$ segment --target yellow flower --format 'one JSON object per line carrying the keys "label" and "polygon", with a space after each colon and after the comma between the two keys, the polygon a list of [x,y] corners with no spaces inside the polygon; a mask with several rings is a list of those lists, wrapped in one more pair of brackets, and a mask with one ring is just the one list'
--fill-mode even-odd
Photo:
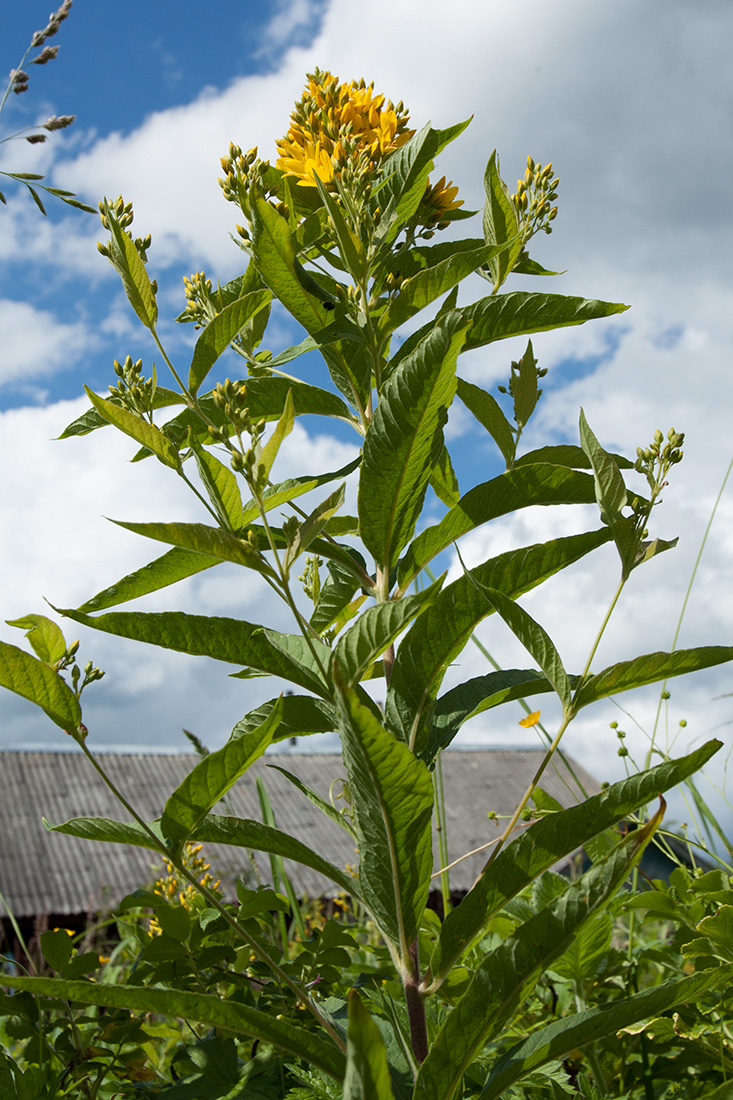
{"label": "yellow flower", "polygon": [[538,710],[533,712],[523,719],[519,721],[519,725],[523,727],[534,727],[539,721],[541,712]]}
{"label": "yellow flower", "polygon": [[402,104],[395,106],[381,94],[373,96],[373,83],[367,86],[364,81],[343,83],[333,73],[317,71],[310,75],[302,96],[295,106],[287,134],[276,144],[279,156],[275,166],[288,175],[294,176],[300,185],[316,187],[316,177],[325,183],[332,182],[335,173],[350,159],[363,158],[373,167],[411,137],[415,131],[407,129],[409,117]]}
{"label": "yellow flower", "polygon": [[464,200],[456,199],[459,188],[451,181],[447,182],[444,175],[433,187],[428,180],[421,206],[425,214],[425,221],[427,225],[434,224],[440,227],[447,222],[444,216],[463,205]]}

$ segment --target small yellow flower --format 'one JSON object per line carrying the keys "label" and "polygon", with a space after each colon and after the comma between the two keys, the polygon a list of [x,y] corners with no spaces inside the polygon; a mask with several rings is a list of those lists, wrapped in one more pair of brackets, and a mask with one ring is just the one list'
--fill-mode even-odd
{"label": "small yellow flower", "polygon": [[421,202],[421,211],[424,215],[424,221],[427,226],[433,225],[442,228],[447,222],[446,216],[463,205],[464,201],[456,198],[459,188],[451,181],[447,182],[445,175],[432,187],[428,179],[425,193]]}
{"label": "small yellow flower", "polygon": [[539,721],[541,712],[538,710],[533,712],[523,719],[519,720],[519,725],[523,727],[534,727]]}

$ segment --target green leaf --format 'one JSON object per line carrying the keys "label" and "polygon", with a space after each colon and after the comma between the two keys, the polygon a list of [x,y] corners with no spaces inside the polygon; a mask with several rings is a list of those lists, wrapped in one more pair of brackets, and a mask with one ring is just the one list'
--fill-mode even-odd
{"label": "green leaf", "polygon": [[389,572],[394,561],[411,536],[420,513],[432,471],[443,450],[443,429],[455,390],[455,367],[457,357],[466,338],[467,329],[460,312],[445,316],[383,385],[378,405],[365,437],[359,492],[360,533],[365,545],[380,567]]}
{"label": "green leaf", "polygon": [[143,536],[204,555],[207,559],[214,558],[235,563],[272,578],[276,575],[265,559],[246,542],[236,537],[223,529],[197,523],[137,523],[114,520],[117,525]]}
{"label": "green leaf", "polygon": [[577,710],[603,698],[672,677],[707,668],[733,660],[733,646],[708,646],[667,652],[656,652],[615,664],[586,680],[578,694],[574,705]]}
{"label": "green leaf", "polygon": [[110,261],[121,278],[126,295],[133,309],[141,323],[152,332],[156,325],[158,313],[155,292],[147,272],[145,265],[130,236],[121,226],[106,199],[104,204],[104,213],[109,225],[110,237],[107,247]]}
{"label": "green leaf", "polygon": [[534,357],[531,340],[529,341],[525,352],[518,363],[518,372],[515,376],[514,387],[514,418],[520,430],[526,425],[535,409],[541,393],[537,384],[537,361]]}
{"label": "green leaf", "polygon": [[[402,640],[397,653],[385,706],[386,724],[408,743],[420,757],[427,752],[431,712],[434,701],[447,668],[462,650],[476,627],[493,610],[468,577],[464,576],[444,588],[435,601],[415,622]],[[516,598],[609,540],[610,534],[606,528],[515,550],[497,556],[471,570],[471,577],[481,585],[500,588],[508,598]]]}
{"label": "green leaf", "polygon": [[[570,1051],[591,1045],[637,1022],[668,1012],[679,1005],[697,1003],[703,993],[728,986],[733,975],[733,966],[724,966],[704,971],[645,990],[629,998],[608,1003],[554,1022],[548,1026],[534,1032],[526,1039],[513,1047],[493,1066],[479,1100],[498,1100],[512,1084],[549,1062],[562,1060]],[[718,1094],[716,1090],[705,1094],[711,1100]],[[721,1091],[719,1100],[725,1100]]]}
{"label": "green leaf", "polygon": [[[515,460],[514,467],[538,463],[549,463],[579,469],[591,469],[591,463],[588,457],[580,447],[574,445],[562,444],[543,447],[526,453]],[[612,457],[620,469],[632,469],[634,464],[623,456],[612,453]]]}
{"label": "green leaf", "polygon": [[[93,408],[86,411],[67,426],[57,439],[63,439],[88,434],[100,428],[109,426],[110,422]],[[158,385],[155,390],[151,407],[155,409],[184,404],[184,399],[180,393]]]}
{"label": "green leaf", "polygon": [[57,929],[44,931],[40,937],[40,945],[43,958],[50,967],[57,972],[61,972],[69,961],[73,950],[73,940],[65,929]]}
{"label": "green leaf", "polygon": [[264,289],[251,292],[225,306],[206,326],[199,336],[195,346],[189,374],[188,384],[189,392],[194,396],[217,360],[251,319],[261,310],[269,305],[271,298],[270,292]]}
{"label": "green leaf", "polygon": [[282,705],[276,704],[265,721],[253,731],[241,736],[233,737],[218,751],[207,754],[193,769],[168,799],[161,818],[161,829],[166,840],[171,842],[178,852],[213,807],[231,788],[234,784],[265,751],[272,739],[281,717]]}
{"label": "green leaf", "polygon": [[85,390],[93,406],[104,419],[135,440],[154,454],[167,466],[173,469],[179,469],[179,460],[176,449],[169,439],[154,425],[149,423],[125,408],[101,397],[85,386]]}
{"label": "green leaf", "polygon": [[515,459],[516,443],[514,430],[494,397],[485,390],[462,379],[457,377],[457,395],[478,421],[490,434],[499,448],[508,468],[512,466]]}
{"label": "green leaf", "polygon": [[638,547],[638,539],[632,518],[623,516],[621,509],[628,504],[626,487],[619,469],[612,456],[603,449],[587,423],[582,407],[580,413],[580,436],[582,448],[590,460],[594,475],[596,497],[603,520],[610,528],[621,559],[624,575],[628,575],[636,558]]}
{"label": "green leaf", "polygon": [[339,722],[345,763],[348,775],[360,858],[359,883],[365,902],[386,939],[396,946],[402,958],[407,959],[409,947],[417,933],[429,890],[432,867],[431,821],[433,802],[432,783],[426,766],[387,730],[351,689],[337,680]]}
{"label": "green leaf", "polygon": [[309,867],[334,882],[348,894],[362,901],[357,881],[344,870],[332,864],[299,840],[280,830],[257,821],[213,814],[209,814],[195,829],[194,840],[209,844],[222,844],[250,849],[280,856]]}
{"label": "green leaf", "polygon": [[[298,478],[290,479],[267,488],[264,492],[262,498],[265,511],[269,511],[300,496],[320,486],[347,476],[359,467],[361,460],[360,455],[338,471],[318,475],[305,475]],[[248,524],[259,515],[259,506],[253,501],[248,501],[244,508],[243,524]],[[341,554],[338,560],[342,560]]]}
{"label": "green leaf", "polygon": [[81,722],[81,710],[76,696],[57,672],[46,663],[37,659],[16,646],[0,641],[0,685],[31,701],[42,709],[52,721],[66,732],[74,736]]}
{"label": "green leaf", "polygon": [[212,503],[220,516],[225,519],[234,530],[244,525],[244,520],[242,500],[237,479],[231,468],[227,467],[201,445],[193,436],[188,441],[195,456],[200,476]]}
{"label": "green leaf", "polygon": [[71,609],[57,609],[59,613],[97,630],[178,651],[244,666],[251,666],[265,673],[289,680],[319,695],[324,695],[325,691],[322,680],[283,651],[274,641],[286,637],[249,622],[223,617],[206,617],[177,612],[144,613],[136,612],[115,612],[94,617]]}
{"label": "green leaf", "polygon": [[[320,633],[329,628],[350,602],[360,587],[359,581],[352,572],[335,562],[328,562],[328,577],[323,584],[310,621],[314,629]],[[366,571],[366,562],[354,549],[353,553],[360,567]]]}
{"label": "green leaf", "polygon": [[124,577],[115,584],[103,590],[81,605],[78,610],[83,613],[94,612],[129,601],[161,589],[221,563],[220,558],[208,557],[198,552],[181,549],[177,547],[168,551],[159,558]]}
{"label": "green leaf", "polygon": [[275,764],[267,764],[268,767],[278,771],[328,817],[346,831],[355,837],[355,831],[348,817],[336,809],[333,805],[322,798],[315,792],[309,788],[296,776]]}
{"label": "green leaf", "polygon": [[49,978],[9,977],[4,978],[5,984],[44,997],[60,998],[76,1003],[124,1009],[139,1014],[158,1014],[199,1023],[256,1038],[324,1070],[337,1080],[341,1080],[345,1072],[345,1059],[339,1050],[310,1031],[278,1018],[271,1012],[255,1009],[240,1003],[213,995],[144,986],[105,984]]}
{"label": "green leaf", "polygon": [[136,822],[121,822],[101,817],[76,817],[58,825],[53,825],[44,818],[43,823],[47,831],[98,842],[122,844],[151,850],[160,853],[166,853],[166,847],[157,821],[148,824],[149,832]]}
{"label": "green leaf", "polygon": [[[337,727],[334,708],[328,703],[320,699],[308,696],[286,694],[280,697],[282,712],[280,724],[273,734],[273,742],[285,740],[291,737],[334,731]],[[240,736],[249,732],[262,723],[267,718],[279,700],[275,699],[262,704],[251,711],[235,725],[231,736]]]}
{"label": "green leaf", "polygon": [[442,503],[451,508],[458,504],[460,500],[460,493],[458,481],[446,446],[444,445],[440,456],[431,473],[429,484]]}
{"label": "green leaf", "polygon": [[571,705],[571,685],[559,654],[553,642],[542,626],[538,623],[519,605],[495,588],[486,588],[478,582],[480,590],[494,607],[521,643],[536,661],[555,690],[563,706],[563,711],[566,715]]}
{"label": "green leaf", "polygon": [[439,983],[487,921],[510,900],[562,857],[580,847],[659,795],[682,782],[701,768],[721,747],[721,742],[713,740],[691,754],[620,781],[584,802],[538,820],[503,850],[482,874],[458,907],[449,914],[444,922],[430,964],[433,980]]}
{"label": "green leaf", "polygon": [[578,881],[570,884],[561,896],[522,925],[489,954],[475,971],[467,990],[446,1019],[418,1073],[414,1094],[415,1100],[452,1100],[460,1086],[465,1070],[487,1042],[493,1040],[531,992],[540,976],[569,945],[591,916],[607,903],[623,883],[661,820],[661,810],[648,825],[627,837],[603,860],[597,863]]}
{"label": "green leaf", "polygon": [[594,503],[594,481],[588,474],[544,463],[528,468],[512,469],[468,491],[438,524],[428,527],[415,538],[398,564],[398,593],[405,592],[414,579],[432,559],[464,535],[486,522],[519,509],[536,505]]}
{"label": "green leaf", "polygon": [[56,623],[44,616],[36,614],[31,614],[15,620],[6,620],[7,624],[27,631],[25,635],[37,656],[43,661],[50,665],[54,665],[66,655],[67,645],[61,630]]}
{"label": "green leaf", "polygon": [[498,246],[499,250],[487,261],[493,278],[495,291],[501,286],[514,266],[523,248],[523,242],[518,216],[506,185],[500,176],[499,159],[495,149],[489,158],[484,177],[484,184],[486,199],[483,215],[483,225],[484,239],[488,245]]}
{"label": "green leaf", "polygon": [[282,414],[274,430],[261,451],[258,464],[258,471],[261,467],[265,477],[269,477],[271,469],[281,445],[286,437],[291,433],[294,423],[294,410],[292,394],[288,392]]}
{"label": "green leaf", "polygon": [[317,505],[309,515],[299,525],[292,541],[289,545],[283,563],[283,567],[286,571],[290,569],[297,557],[308,549],[313,541],[324,531],[327,523],[343,505],[345,497],[345,486],[343,483],[338,489]]}
{"label": "green leaf", "polygon": [[338,668],[340,676],[349,687],[355,686],[375,660],[381,656],[411,621],[433,603],[444,581],[445,575],[424,590],[414,595],[405,597],[397,601],[388,601],[371,607],[361,614],[355,624],[343,634],[333,652],[332,665]]}
{"label": "green leaf", "polygon": [[329,215],[335,231],[341,257],[346,269],[358,282],[362,282],[367,273],[366,257],[363,245],[345,219],[342,208],[335,196],[331,194],[319,177],[315,174],[315,182],[321,199]]}
{"label": "green leaf", "polygon": [[[310,414],[338,418],[354,424],[354,418],[347,406],[337,395],[321,388],[291,379],[274,376],[264,378],[251,378],[246,381],[247,399],[251,417],[255,421],[263,417],[267,420],[280,419],[289,393],[291,394],[295,416]],[[285,352],[266,363],[267,368],[280,366],[292,359],[294,355],[284,358]],[[318,348],[319,344],[310,337],[300,346],[305,351]]]}
{"label": "green leaf", "polygon": [[517,291],[495,296],[486,297],[461,309],[463,316],[473,323],[462,351],[468,351],[501,339],[580,324],[590,320],[610,316],[624,311],[630,307],[623,304],[568,296]]}
{"label": "green leaf", "polygon": [[394,1100],[385,1045],[380,1030],[362,1003],[356,990],[351,990],[348,1000],[347,1062],[343,1086],[343,1100]]}

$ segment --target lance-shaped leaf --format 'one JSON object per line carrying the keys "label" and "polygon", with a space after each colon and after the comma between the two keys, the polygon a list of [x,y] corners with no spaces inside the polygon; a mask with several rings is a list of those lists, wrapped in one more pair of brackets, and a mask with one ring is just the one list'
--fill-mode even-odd
{"label": "lance-shaped leaf", "polygon": [[[251,378],[247,380],[247,400],[251,418],[255,421],[263,417],[267,420],[279,419],[284,409],[287,396],[291,394],[295,416],[310,414],[344,419],[351,424],[355,423],[353,416],[346,404],[335,394],[322,388],[287,378],[274,376],[263,378]],[[285,352],[266,363],[267,368],[279,366],[290,361],[295,355],[284,358]],[[319,343],[309,337],[298,347],[305,351],[318,349]],[[294,352],[298,349],[287,349]]]}
{"label": "lance-shaped leaf", "polygon": [[288,571],[298,556],[306,551],[314,540],[323,532],[328,521],[343,505],[345,497],[345,487],[343,484],[323,501],[319,503],[298,527],[293,538],[288,547],[283,564],[283,568]]}
{"label": "lance-shaped leaf", "polygon": [[560,897],[523,924],[488,955],[474,973],[468,988],[448,1016],[419,1071],[414,1092],[415,1100],[451,1100],[457,1093],[466,1069],[486,1043],[495,1037],[531,992],[540,976],[569,945],[590,917],[610,900],[625,880],[661,820],[661,809],[651,822],[625,839],[603,860],[597,863],[578,881],[570,884]]}
{"label": "lance-shaped leaf", "polygon": [[320,694],[330,699],[331,695],[330,686],[327,682],[326,675],[331,652],[329,648],[317,638],[313,637],[306,638],[301,635],[284,634],[265,628],[265,633],[272,643],[282,654],[295,663],[299,667],[310,672],[320,683]]}
{"label": "lance-shaped leaf", "polygon": [[[492,610],[486,599],[465,575],[444,588],[435,601],[415,622],[402,640],[397,653],[385,707],[386,725],[412,746],[414,752],[421,756],[427,751],[430,713],[446,669],[464,647],[476,627]],[[514,550],[497,556],[471,570],[472,578],[482,585],[499,588],[509,597],[514,599],[609,540],[610,534],[606,528]]]}
{"label": "lance-shaped leaf", "polygon": [[582,803],[540,819],[509,844],[486,869],[458,907],[448,915],[442,926],[438,943],[434,950],[426,983],[437,987],[466,947],[479,932],[486,922],[512,898],[560,859],[602,833],[651,800],[682,782],[701,768],[722,746],[721,741],[711,740],[699,749],[677,760],[667,762],[617,783]]}
{"label": "lance-shaped leaf", "polygon": [[[310,622],[314,629],[320,633],[329,628],[350,603],[361,586],[354,573],[335,562],[328,562],[328,576],[321,588]],[[355,549],[353,552],[360,567],[366,572],[366,563]]]}
{"label": "lance-shaped leaf", "polygon": [[[552,1061],[561,1061],[569,1052],[614,1035],[633,1024],[668,1012],[680,1005],[697,1003],[704,992],[728,987],[733,976],[733,965],[727,965],[706,970],[645,990],[631,997],[601,1005],[554,1022],[548,1026],[534,1032],[526,1039],[510,1049],[492,1069],[478,1100],[498,1100],[510,1086],[538,1068]],[[705,1094],[712,1100],[718,1094],[716,1090]],[[718,1100],[725,1100],[725,1094],[721,1092]]]}
{"label": "lance-shaped leaf", "polygon": [[209,844],[224,844],[267,853],[292,860],[323,875],[351,896],[362,902],[357,881],[347,872],[328,861],[296,838],[274,827],[258,821],[214,814],[210,814],[197,827],[194,833],[194,840]]}
{"label": "lance-shaped leaf", "polygon": [[580,437],[582,447],[589,459],[594,475],[597,502],[599,506],[602,519],[610,528],[621,559],[623,574],[628,575],[635,561],[639,545],[639,539],[632,519],[623,515],[621,510],[628,504],[626,487],[619,469],[612,456],[603,449],[587,423],[583,409],[580,410]]}
{"label": "lance-shaped leaf", "polygon": [[267,442],[263,447],[259,458],[258,467],[264,471],[264,476],[268,477],[277,454],[285,438],[291,433],[294,423],[294,409],[292,395],[289,391],[287,396],[282,414],[275,428]]}
{"label": "lance-shaped leaf", "polygon": [[67,651],[67,644],[61,631],[57,624],[45,616],[36,614],[31,614],[14,620],[6,620],[8,625],[26,630],[26,636],[37,656],[43,661],[52,665],[63,658]]}
{"label": "lance-shaped leaf", "polygon": [[176,470],[180,464],[176,449],[169,439],[154,425],[149,423],[123,407],[101,397],[85,386],[85,390],[93,406],[104,419],[135,440],[154,454],[167,466]]}
{"label": "lance-shaped leaf", "polygon": [[586,680],[579,692],[573,706],[578,709],[603,698],[672,677],[707,668],[733,660],[733,646],[707,646],[670,652],[656,652],[615,664]]}
{"label": "lance-shaped leaf", "polygon": [[322,798],[318,794],[308,787],[296,776],[276,764],[268,764],[268,767],[278,771],[321,811],[331,820],[353,836],[355,836],[355,831],[348,816],[340,812],[329,802]]}
{"label": "lance-shaped leaf", "polygon": [[455,367],[458,354],[465,341],[467,328],[459,312],[444,317],[383,385],[378,405],[365,437],[359,493],[360,534],[367,548],[381,567],[389,572],[399,553],[411,537],[420,514],[430,477],[443,449],[443,429],[455,390]]}
{"label": "lance-shaped leaf", "polygon": [[342,209],[336,197],[330,192],[316,173],[314,179],[321,199],[328,213],[335,230],[341,258],[347,271],[357,280],[361,282],[367,274],[366,257],[363,244],[347,222]]}
{"label": "lance-shaped leaf", "polygon": [[333,653],[332,659],[345,683],[352,687],[357,684],[374,661],[382,655],[411,621],[433,603],[444,581],[445,574],[425,590],[414,595],[405,597],[397,601],[388,601],[371,607],[361,614],[356,622],[340,639]]}
{"label": "lance-shaped leaf", "polygon": [[[322,485],[347,476],[360,466],[361,456],[358,457],[339,470],[319,475],[305,475],[299,478],[289,479],[269,487],[265,490],[262,496],[262,503],[265,511],[269,511],[300,496]],[[248,524],[260,514],[258,505],[253,501],[249,501],[244,505],[243,524]]]}
{"label": "lance-shaped leaf", "polygon": [[[280,707],[282,712],[280,724],[273,734],[273,742],[284,740],[294,736],[302,736],[314,733],[331,732],[337,729],[336,715],[333,706],[323,700],[309,696],[287,694],[281,697]],[[279,699],[272,699],[262,704],[245,715],[232,729],[232,737],[240,736],[249,732],[261,724],[270,714]]]}
{"label": "lance-shaped leaf", "polygon": [[161,589],[221,563],[220,558],[208,557],[198,552],[181,549],[177,547],[168,551],[162,556],[121,579],[115,584],[103,590],[82,604],[77,610],[84,613],[95,612],[130,601],[147,594]]}
{"label": "lance-shaped leaf", "polygon": [[[516,459],[514,465],[519,466],[538,463],[549,463],[579,469],[591,469],[591,463],[587,455],[580,446],[566,444],[545,446],[526,453]],[[632,469],[635,464],[623,456],[615,453],[610,454],[620,469]]]}
{"label": "lance-shaped leaf", "polygon": [[104,843],[113,843],[139,847],[158,852],[166,852],[165,840],[160,830],[160,822],[149,822],[147,830],[135,821],[121,822],[101,817],[78,817],[54,826],[44,818],[43,823],[47,831]]}
{"label": "lance-shaped leaf", "polygon": [[356,989],[349,993],[348,1006],[347,1063],[342,1095],[343,1100],[394,1100],[385,1044],[378,1026],[362,1003]]}
{"label": "lance-shaped leaf", "polygon": [[478,421],[490,434],[499,448],[508,468],[514,463],[516,450],[515,432],[495,398],[482,388],[459,378],[457,378],[457,395]]}
{"label": "lance-shaped leaf", "polygon": [[525,648],[536,661],[558,695],[562,704],[564,713],[568,712],[571,702],[571,685],[559,654],[554,644],[544,628],[529,615],[526,610],[495,588],[488,588],[476,581],[479,588]]}
{"label": "lance-shaped leaf", "polygon": [[464,535],[484,523],[522,508],[537,505],[591,503],[595,500],[593,479],[586,473],[544,463],[539,463],[529,469],[512,469],[469,490],[438,524],[428,527],[413,540],[398,565],[398,592],[405,592],[414,579],[431,560]]}
{"label": "lance-shaped leaf", "polygon": [[115,216],[109,204],[105,199],[103,206],[110,233],[109,243],[106,245],[108,258],[120,276],[127,298],[141,323],[150,331],[154,331],[158,314],[155,290],[148,275],[145,265],[129,234],[124,230]]}
{"label": "lance-shaped leaf", "polygon": [[500,247],[488,261],[490,271],[494,281],[495,290],[501,286],[512,269],[522,250],[524,242],[520,230],[519,218],[506,185],[500,176],[499,159],[495,149],[489,158],[484,177],[484,187],[486,195],[486,202],[483,214],[483,224],[484,238],[487,244]]}
{"label": "lance-shaped leaf", "polygon": [[340,1081],[345,1074],[345,1059],[335,1045],[320,1038],[312,1032],[275,1017],[274,1013],[253,1008],[234,1001],[207,994],[124,984],[98,984],[86,981],[69,981],[64,979],[15,977],[4,976],[4,984],[43,997],[59,998],[73,1003],[124,1009],[134,1013],[162,1015],[202,1024],[258,1039],[318,1067]]}
{"label": "lance-shaped leaf", "polygon": [[135,523],[123,521],[113,521],[119,526],[146,537],[204,555],[208,558],[216,558],[246,567],[274,579],[277,575],[261,554],[247,543],[222,529],[196,523]]}
{"label": "lance-shaped leaf", "polygon": [[360,857],[359,884],[365,902],[383,934],[404,960],[417,933],[429,890],[432,867],[431,821],[433,802],[432,784],[427,767],[386,729],[352,689],[337,680],[339,721],[345,766],[347,770]]}
{"label": "lance-shaped leaf", "polygon": [[243,736],[233,737],[220,749],[205,756],[186,777],[166,802],[161,819],[161,830],[167,841],[171,842],[177,852],[217,802],[230,790],[233,785],[264,752],[271,742],[281,718],[282,705],[276,704],[265,721],[253,731]]}
{"label": "lance-shaped leaf", "polygon": [[108,633],[182,652],[255,668],[262,672],[292,681],[321,696],[326,693],[321,679],[274,643],[274,639],[283,637],[256,624],[224,617],[206,617],[177,612],[148,613],[132,612],[112,612],[106,615],[92,616],[70,609],[55,609],[61,614],[95,629]]}
{"label": "lance-shaped leaf", "polygon": [[590,320],[614,315],[630,308],[624,304],[568,296],[517,291],[501,295],[487,297],[462,308],[463,315],[473,323],[463,350],[467,351],[510,336],[527,335],[537,332],[580,324]]}
{"label": "lance-shaped leaf", "polygon": [[244,525],[242,499],[237,480],[231,468],[226,466],[200,444],[192,435],[189,439],[189,444],[194,453],[202,482],[216,511],[234,530]]}
{"label": "lance-shaped leaf", "polygon": [[44,662],[13,645],[0,641],[0,685],[27,699],[43,709],[49,718],[66,732],[74,734],[81,721],[81,711],[77,697],[57,672]]}
{"label": "lance-shaped leaf", "polygon": [[454,470],[447,447],[444,445],[437,462],[432,471],[429,483],[438,498],[449,508],[453,507],[460,502],[460,491],[457,477]]}
{"label": "lance-shaped leaf", "polygon": [[194,396],[214,364],[239,333],[258,312],[269,305],[271,298],[269,290],[263,289],[248,293],[225,306],[206,326],[198,337],[190,367],[188,384],[190,393]]}

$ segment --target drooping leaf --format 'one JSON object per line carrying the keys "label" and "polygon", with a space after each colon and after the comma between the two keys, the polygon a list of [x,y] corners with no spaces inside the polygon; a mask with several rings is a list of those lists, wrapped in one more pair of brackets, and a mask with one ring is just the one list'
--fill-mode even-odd
{"label": "drooping leaf", "polygon": [[272,466],[279,450],[284,440],[292,431],[294,424],[294,410],[292,394],[290,391],[286,398],[283,411],[274,430],[263,447],[259,459],[258,467],[262,468],[265,477],[269,477]]}
{"label": "drooping leaf", "polygon": [[587,473],[540,463],[530,469],[512,469],[469,490],[439,523],[427,528],[416,537],[407,549],[398,565],[398,592],[405,592],[416,576],[440,553],[463,536],[483,523],[522,508],[537,505],[591,503],[595,500],[593,480]]}
{"label": "drooping leaf", "polygon": [[[361,464],[361,455],[339,470],[319,475],[307,475],[297,478],[290,479],[267,488],[262,495],[263,504],[265,511],[269,511],[327,483],[346,477],[356,469]],[[259,516],[259,509],[255,501],[249,501],[244,505],[243,524],[247,524]]]}
{"label": "drooping leaf", "polygon": [[244,520],[242,500],[236,476],[231,469],[223,464],[209,451],[203,447],[193,437],[189,442],[195,456],[201,479],[218,514],[226,519],[233,530],[243,526]]}
{"label": "drooping leaf", "polygon": [[455,389],[455,366],[457,357],[466,337],[466,327],[460,312],[445,316],[383,385],[378,406],[365,436],[359,492],[360,534],[365,545],[380,566],[388,572],[414,531],[433,468],[439,460],[443,447],[443,429]]}
{"label": "drooping leaf", "polygon": [[677,760],[666,762],[615,784],[584,802],[538,820],[504,849],[482,874],[458,907],[451,911],[444,922],[430,964],[433,980],[440,982],[465,948],[488,920],[512,898],[561,858],[607,830],[634,811],[683,781],[702,767],[721,747],[721,741],[712,740],[699,749]]}
{"label": "drooping leaf", "polygon": [[357,990],[352,990],[349,995],[348,1004],[347,1063],[343,1086],[343,1100],[394,1100],[385,1044],[378,1026],[362,1003]]}
{"label": "drooping leaf", "polygon": [[61,998],[72,1003],[94,1005],[123,1009],[140,1014],[157,1014],[204,1024],[227,1031],[256,1038],[324,1070],[338,1081],[342,1080],[345,1072],[345,1059],[336,1046],[310,1031],[279,1018],[269,1011],[252,1008],[241,1003],[208,994],[125,984],[99,984],[90,982],[38,977],[17,977],[8,975],[4,980],[7,985],[44,997]]}
{"label": "drooping leaf", "polygon": [[103,590],[82,604],[78,609],[82,613],[95,612],[130,601],[147,594],[161,589],[221,563],[220,558],[208,557],[198,552],[175,547],[154,561],[129,574],[113,585]]}
{"label": "drooping leaf", "polygon": [[76,817],[57,825],[53,825],[44,818],[43,823],[46,830],[86,840],[127,845],[151,850],[159,853],[166,852],[165,842],[158,822],[148,823],[149,832],[135,821],[121,822],[101,817]]}
{"label": "drooping leaf", "polygon": [[[295,736],[305,736],[315,733],[331,732],[337,728],[335,711],[333,706],[323,700],[310,696],[285,694],[281,698],[281,706],[282,712],[280,724],[273,734],[273,742],[281,741]],[[240,736],[250,732],[265,721],[278,701],[274,699],[261,704],[246,715],[233,727],[232,736]]]}
{"label": "drooping leaf", "polygon": [[272,578],[276,576],[275,572],[263,557],[247,543],[222,529],[198,523],[137,523],[122,521],[113,521],[119,526],[149,538],[204,555],[207,559],[214,558],[240,565]]}
{"label": "drooping leaf", "polygon": [[348,817],[344,814],[339,812],[333,805],[322,798],[315,792],[309,788],[296,776],[285,769],[274,764],[268,764],[268,767],[278,771],[328,817],[346,831],[355,837],[355,831]]}
{"label": "drooping leaf", "polygon": [[432,867],[431,821],[433,802],[432,784],[427,768],[394,735],[384,728],[371,710],[360,702],[356,693],[337,679],[339,724],[345,763],[348,775],[359,851],[359,885],[365,901],[383,934],[406,960],[409,946],[415,938],[429,890]]}
{"label": "drooping leaf", "polygon": [[[434,701],[447,668],[464,647],[476,627],[494,609],[465,575],[444,588],[435,601],[415,622],[402,640],[397,653],[385,706],[386,724],[408,743],[419,756],[426,754],[429,737],[429,721]],[[510,551],[493,558],[471,570],[471,575],[479,584],[500,588],[508,598],[516,598],[609,540],[610,534],[606,528],[599,530]]]}
{"label": "drooping leaf", "polygon": [[64,657],[67,651],[67,645],[62,632],[56,623],[41,614],[30,614],[14,620],[6,620],[8,625],[26,630],[26,636],[39,659],[48,664],[53,665]]}
{"label": "drooping leaf", "polygon": [[135,440],[154,454],[167,466],[176,470],[180,464],[176,449],[170,440],[154,425],[137,416],[125,408],[95,394],[89,387],[85,386],[85,390],[93,406],[104,419]]}
{"label": "drooping leaf", "polygon": [[[311,617],[310,622],[314,629],[320,633],[329,628],[334,621],[352,600],[360,587],[358,579],[354,576],[353,572],[334,562],[328,562],[328,576],[323,584]],[[354,556],[358,555],[358,563],[366,572],[366,563],[358,551],[354,550]]]}
{"label": "drooping leaf", "polygon": [[213,807],[231,788],[234,784],[263,753],[271,742],[281,718],[282,704],[277,702],[263,723],[250,733],[230,738],[222,748],[203,757],[167,800],[161,818],[161,831],[177,852]]}
{"label": "drooping leaf", "polygon": [[58,673],[44,661],[39,660],[14,645],[0,641],[0,685],[27,699],[41,708],[53,722],[66,732],[74,735],[81,721],[81,710],[75,694]]}
{"label": "drooping leaf", "polygon": [[618,663],[587,679],[580,690],[574,704],[577,710],[602,698],[686,673],[700,670],[733,660],[733,646],[707,646],[668,652],[659,652],[643,655],[628,661]]}
{"label": "drooping leaf", "polygon": [[515,459],[516,443],[514,430],[494,397],[482,388],[457,377],[457,395],[478,421],[490,434],[499,448],[508,468],[512,466]]}
{"label": "drooping leaf", "polygon": [[328,522],[343,505],[345,498],[345,487],[343,483],[339,488],[316,506],[298,527],[293,540],[289,543],[283,563],[283,568],[288,571],[297,558],[309,548],[313,541],[321,535]]}
{"label": "drooping leaf", "polygon": [[[588,457],[581,447],[568,444],[561,444],[541,447],[516,458],[514,465],[519,466],[547,462],[552,464],[566,466],[577,469],[591,469],[591,463]],[[620,469],[632,469],[634,464],[628,459],[616,453],[610,454]]]}
{"label": "drooping leaf", "polygon": [[206,377],[218,359],[249,321],[261,310],[269,305],[271,298],[269,290],[264,289],[248,293],[228,304],[208,323],[199,336],[194,351],[189,373],[188,385],[190,394],[195,395]]}

